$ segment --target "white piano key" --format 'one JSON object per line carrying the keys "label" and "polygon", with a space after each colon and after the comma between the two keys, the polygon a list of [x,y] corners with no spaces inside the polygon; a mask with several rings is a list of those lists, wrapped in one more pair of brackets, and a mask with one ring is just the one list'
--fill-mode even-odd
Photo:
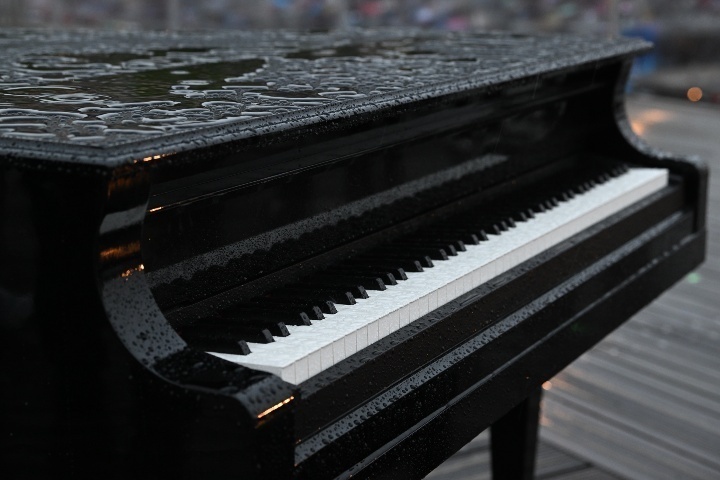
{"label": "white piano key", "polygon": [[390,314],[388,315],[389,321],[389,329],[390,333],[397,331],[400,328],[399,323],[399,310],[395,310]]}
{"label": "white piano key", "polygon": [[357,349],[358,351],[368,346],[368,330],[367,326],[362,326],[357,332]]}
{"label": "white piano key", "polygon": [[379,338],[383,338],[391,333],[390,326],[390,319],[387,315],[379,319]]}
{"label": "white piano key", "polygon": [[322,349],[311,353],[308,357],[308,372],[309,378],[319,373],[323,370],[322,366],[321,355]]}
{"label": "white piano key", "polygon": [[295,383],[301,383],[309,378],[309,355],[304,357],[300,358],[295,361]]}
{"label": "white piano key", "polygon": [[357,336],[356,332],[349,333],[351,334],[346,335],[344,340],[345,342],[345,353],[346,357],[356,353],[357,349]]}
{"label": "white piano key", "polygon": [[297,384],[385,337],[402,327],[557,244],[667,185],[669,173],[662,169],[632,169],[628,173],[612,179],[545,212],[541,212],[500,235],[488,235],[488,240],[476,245],[466,245],[467,252],[461,252],[445,261],[435,261],[435,266],[422,272],[407,272],[408,280],[399,282],[385,291],[371,291],[369,299],[358,300],[355,306],[338,305],[338,314],[327,314],[325,320],[313,322],[312,326],[288,326],[291,335],[269,344],[249,344],[252,353],[245,356],[208,352],[228,361],[278,375],[286,381]]}
{"label": "white piano key", "polygon": [[410,320],[409,321],[410,309],[408,305],[405,305],[399,309],[399,316],[398,314],[399,322],[399,327],[401,328],[409,324]]}
{"label": "white piano key", "polygon": [[429,311],[433,311],[438,308],[438,297],[437,290],[433,290],[427,297],[428,297],[428,307]]}
{"label": "white piano key", "polygon": [[324,370],[334,365],[333,358],[333,350],[332,345],[327,345],[322,348],[321,353],[321,370]]}
{"label": "white piano key", "polygon": [[[344,337],[334,341],[333,346],[333,359],[334,363],[338,363],[345,358],[345,346]],[[320,332],[315,332],[318,333]]]}
{"label": "white piano key", "polygon": [[437,302],[438,306],[442,306],[446,303],[447,293],[447,287],[448,286],[444,285],[437,290]]}
{"label": "white piano key", "polygon": [[378,321],[371,321],[373,322],[369,323],[367,328],[368,332],[368,345],[370,345],[378,341],[379,335]]}

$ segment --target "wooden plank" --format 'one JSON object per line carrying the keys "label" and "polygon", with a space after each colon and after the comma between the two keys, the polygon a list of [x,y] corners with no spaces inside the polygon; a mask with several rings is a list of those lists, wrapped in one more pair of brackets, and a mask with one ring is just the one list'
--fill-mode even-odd
{"label": "wooden plank", "polygon": [[[597,351],[601,351],[608,355],[615,357],[622,355],[626,358],[631,358],[643,362],[650,362],[669,374],[680,372],[687,373],[693,383],[700,382],[698,388],[711,392],[720,391],[720,368],[715,368],[715,359],[709,354],[676,343],[656,339],[649,335],[644,336],[628,329],[619,334],[611,337],[597,347]],[[699,362],[707,361],[707,365]]]}
{"label": "wooden plank", "polygon": [[675,341],[681,341],[699,350],[707,352],[712,352],[718,344],[718,337],[712,332],[704,331],[700,328],[693,329],[691,315],[686,315],[680,316],[668,313],[667,311],[662,311],[658,312],[653,312],[651,316],[638,316],[633,319],[633,328],[642,328],[644,331],[651,332],[661,338],[667,339],[671,338]]}
{"label": "wooden plank", "polygon": [[551,477],[554,480],[616,480],[617,477],[601,470],[591,467],[585,469]]}
{"label": "wooden plank", "polygon": [[[490,458],[487,432],[483,434],[471,442],[426,477],[427,480],[491,479]],[[553,479],[558,476],[590,468],[588,464],[544,442],[539,443],[536,464],[536,479]]]}
{"label": "wooden plank", "polygon": [[[685,415],[678,414],[672,417],[666,415],[663,422],[659,424],[650,424],[636,418],[644,419],[651,415],[662,414],[673,409],[681,410],[682,404],[678,402],[665,402],[664,406],[670,406],[664,411],[658,411],[654,403],[638,401],[638,391],[632,392],[626,396],[619,394],[609,394],[602,384],[596,384],[581,381],[576,378],[569,378],[566,384],[556,379],[559,384],[559,390],[548,396],[548,404],[558,404],[573,412],[592,416],[597,420],[626,432],[636,437],[639,442],[649,442],[658,447],[682,453],[686,459],[716,470],[720,468],[715,450],[710,446],[717,445],[720,438],[713,424],[717,424],[717,420],[709,421],[707,425],[701,424],[702,415],[695,416],[685,410]],[[648,412],[641,409],[650,408]],[[549,425],[554,426],[551,419]],[[623,383],[622,388],[628,387]]]}
{"label": "wooden plank", "polygon": [[717,470],[704,466],[674,450],[660,447],[652,441],[642,441],[632,432],[599,419],[595,415],[568,408],[564,405],[557,402],[546,402],[545,413],[547,417],[545,425],[552,425],[552,428],[541,428],[541,436],[552,445],[561,445],[563,449],[572,450],[574,454],[607,471],[632,480],[706,480],[717,477]]}

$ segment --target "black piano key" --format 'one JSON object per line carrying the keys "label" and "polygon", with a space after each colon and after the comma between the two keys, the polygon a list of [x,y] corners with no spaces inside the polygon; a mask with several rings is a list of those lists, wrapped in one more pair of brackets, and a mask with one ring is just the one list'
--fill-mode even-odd
{"label": "black piano key", "polygon": [[454,245],[457,251],[465,251],[465,244],[477,245],[480,241],[476,234],[474,229],[463,226],[462,220],[456,220],[451,224],[445,223],[432,227],[432,232],[425,232],[418,235],[419,238],[431,240],[435,238],[440,239]]}
{"label": "black piano key", "polygon": [[381,278],[376,276],[367,276],[338,273],[326,271],[320,274],[325,280],[329,281],[338,282],[337,285],[354,284],[358,284],[362,286],[367,290],[371,290],[382,291],[386,290],[385,284]]}
{"label": "black piano key", "polygon": [[356,304],[355,297],[346,289],[339,291],[327,292],[317,288],[314,293],[309,293],[307,297],[317,299],[324,298],[328,299],[321,302],[320,306],[324,313],[333,314],[338,313],[335,304],[339,304],[352,305]]}
{"label": "black piano key", "polygon": [[242,340],[253,343],[270,343],[274,342],[274,338],[268,329],[245,325],[240,322],[221,326],[201,325],[196,325],[179,329],[179,334],[191,344],[198,343],[202,343],[205,345],[212,345],[216,344],[221,345],[229,344],[234,346],[238,340]]}
{"label": "black piano key", "polygon": [[316,302],[317,304],[320,308],[323,313],[330,314],[336,314],[337,310],[333,301],[331,300],[320,300]]}
{"label": "black piano key", "polygon": [[322,286],[314,285],[311,281],[306,285],[294,285],[284,288],[291,291],[305,294],[309,298],[327,298],[332,302],[338,304],[352,305],[356,304],[355,297],[348,289],[336,286],[320,287]]}
{"label": "black piano key", "polygon": [[[465,238],[464,242],[468,244],[475,245],[479,245],[482,240],[478,234],[474,233],[468,233],[462,238]],[[485,236],[485,240],[487,239]]]}
{"label": "black piano key", "polygon": [[511,218],[517,223],[527,222],[531,220],[531,219],[528,214],[526,209],[522,208],[514,211],[516,212],[512,214],[511,213]]}
{"label": "black piano key", "polygon": [[337,310],[333,302],[324,295],[313,295],[306,293],[293,291],[293,290],[283,288],[275,291],[271,294],[262,298],[266,298],[272,302],[281,301],[287,301],[292,303],[296,302],[300,305],[307,305],[308,308],[317,307],[325,314],[336,314]]}
{"label": "black piano key", "polygon": [[507,217],[506,216],[492,215],[473,215],[462,219],[463,229],[475,233],[480,230],[484,230],[488,233],[497,234],[502,234],[502,232],[508,230],[509,227],[506,221]]}
{"label": "black piano key", "polygon": [[[325,318],[323,313],[321,309],[317,306],[312,306],[308,309],[302,311],[305,311],[309,317],[313,320],[322,320]],[[296,305],[292,303],[293,307]]]}
{"label": "black piano key", "polygon": [[457,250],[452,242],[443,242],[435,240],[428,240],[416,237],[416,238],[393,242],[394,245],[403,246],[407,245],[416,248],[424,248],[441,249],[445,251],[448,256],[457,256]]}
{"label": "black piano key", "polygon": [[443,247],[452,245],[456,251],[465,251],[465,242],[462,237],[462,227],[458,226],[458,222],[456,221],[452,224],[444,224],[434,225],[429,229],[414,233],[408,241],[424,244]]}
{"label": "black piano key", "polygon": [[349,291],[345,291],[339,294],[334,293],[330,293],[332,300],[339,304],[350,305],[355,305],[356,301],[355,297]]}
{"label": "black piano key", "polygon": [[360,260],[359,262],[352,259],[344,263],[332,267],[328,270],[338,271],[357,272],[365,274],[378,275],[385,281],[384,275],[391,274],[395,280],[407,280],[407,277],[403,268],[380,263],[375,264]]}
{"label": "black piano key", "polygon": [[446,252],[443,248],[431,247],[424,248],[419,246],[401,245],[387,245],[378,248],[377,251],[381,252],[403,254],[407,253],[428,256],[433,260],[447,260],[448,256]]}
{"label": "black piano key", "polygon": [[430,256],[403,251],[385,251],[376,249],[359,256],[356,258],[372,261],[392,261],[409,271],[417,271],[413,269],[415,265],[414,262],[418,262],[422,268],[432,268],[434,265]]}
{"label": "black piano key", "polygon": [[457,250],[462,252],[467,251],[466,246],[468,244],[473,245],[477,245],[482,241],[474,231],[465,231],[461,232],[456,230],[455,234],[456,238],[460,239],[455,241],[456,247]]}
{"label": "black piano key", "polygon": [[321,309],[317,306],[311,306],[307,311],[308,316],[312,319],[315,320],[322,320],[325,318],[323,313]]}
{"label": "black piano key", "polygon": [[362,283],[365,288],[369,290],[373,290],[382,291],[386,290],[386,286],[382,279],[378,277],[365,277],[362,279]]}
{"label": "black piano key", "polygon": [[481,229],[474,232],[477,237],[480,241],[481,242],[488,241],[489,239],[485,230],[483,229]]}
{"label": "black piano key", "polygon": [[256,324],[264,326],[274,337],[287,337],[291,335],[285,323],[283,322],[267,322],[259,323]]}
{"label": "black piano key", "polygon": [[386,269],[401,268],[406,271],[418,273],[424,271],[423,266],[418,257],[385,255],[379,254],[364,254],[346,262],[346,264],[352,264],[356,262],[360,264],[375,265],[381,269]]}
{"label": "black piano key", "polygon": [[421,262],[417,260],[402,260],[403,263],[401,263],[402,267],[408,271],[414,272],[416,273],[420,273],[424,271],[424,267],[423,267]]}
{"label": "black piano key", "polygon": [[308,314],[304,312],[290,312],[290,313],[283,311],[283,315],[276,318],[282,318],[282,321],[284,324],[298,326],[308,326],[312,325],[310,318]]}
{"label": "black piano key", "polygon": [[383,272],[375,274],[383,281],[383,282],[386,286],[390,286],[397,285],[397,281],[394,275],[390,272]]}
{"label": "black piano key", "polygon": [[312,323],[309,315],[305,311],[294,309],[281,309],[267,305],[261,308],[254,304],[249,304],[245,303],[235,305],[222,311],[220,315],[236,315],[241,319],[253,319],[273,321],[281,321],[287,325],[304,326],[310,326]]}
{"label": "black piano key", "polygon": [[453,246],[456,250],[458,252],[463,252],[467,251],[465,244],[463,240],[455,240],[457,241],[453,242]]}
{"label": "black piano key", "polygon": [[399,267],[394,269],[391,273],[395,276],[396,279],[403,281],[407,280],[408,278],[404,269]]}
{"label": "black piano key", "polygon": [[[396,285],[398,280],[403,281],[407,280],[407,276],[404,269],[401,267],[389,267],[391,268],[383,267],[377,267],[369,266],[365,267],[359,266],[363,271],[370,272],[380,272],[379,275],[383,281],[389,281],[391,285]],[[354,269],[354,266],[350,266],[348,267]]]}
{"label": "black piano key", "polygon": [[[243,334],[237,336],[242,336],[242,339],[248,342],[255,343],[271,343],[275,341],[269,329],[263,329],[247,328]],[[232,329],[233,333],[235,332],[235,329]]]}
{"label": "black piano key", "polygon": [[343,264],[331,267],[326,270],[328,272],[352,276],[356,274],[381,278],[386,285],[397,285],[397,280],[395,275],[386,268],[368,267],[363,264],[357,266]]}
{"label": "black piano key", "polygon": [[208,326],[212,328],[227,328],[232,329],[236,324],[240,324],[250,326],[261,329],[268,329],[272,335],[276,337],[286,337],[290,335],[285,323],[277,321],[257,318],[249,318],[246,316],[235,314],[227,314],[219,313],[218,316],[208,319],[196,324],[198,327],[203,326]]}
{"label": "black piano key", "polygon": [[347,305],[356,305],[356,299],[351,292],[347,291],[337,292],[329,292],[330,297],[335,303]]}
{"label": "black piano key", "polygon": [[308,286],[317,286],[323,288],[340,288],[349,291],[355,299],[365,299],[369,298],[369,295],[364,287],[357,282],[345,282],[343,283],[333,282],[322,276],[316,275],[307,280]]}
{"label": "black piano key", "polygon": [[462,239],[463,244],[479,245],[481,242],[489,240],[488,239],[484,229],[474,227],[470,226],[462,227],[458,226],[453,230],[447,230],[449,234],[454,232],[455,236]]}
{"label": "black piano key", "polygon": [[502,233],[502,230],[500,226],[497,224],[492,224],[488,229],[488,234],[499,235],[503,234]]}
{"label": "black piano key", "polygon": [[381,276],[381,278],[386,285],[391,285],[389,286],[397,285],[397,281],[392,273],[388,272]]}
{"label": "black piano key", "polygon": [[485,225],[497,224],[502,227],[503,221],[507,225],[508,220],[512,218],[515,213],[522,208],[515,206],[504,204],[488,208],[476,210],[462,217],[466,224],[472,226],[481,228]]}
{"label": "black piano key", "polygon": [[311,320],[322,320],[325,318],[320,307],[312,302],[303,301],[302,299],[290,299],[278,297],[273,297],[270,293],[268,295],[251,300],[248,302],[262,308],[274,308],[282,310],[305,312]]}

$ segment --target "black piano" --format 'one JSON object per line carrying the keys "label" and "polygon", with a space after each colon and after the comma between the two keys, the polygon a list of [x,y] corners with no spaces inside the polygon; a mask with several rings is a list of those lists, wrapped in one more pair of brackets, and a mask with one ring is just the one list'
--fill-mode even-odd
{"label": "black piano", "polygon": [[705,246],[706,169],[699,161],[654,151],[633,135],[624,111],[624,89],[634,55],[649,48],[640,40],[396,30],[325,33],[217,32],[175,33],[11,30],[0,32],[0,422],[0,465],[7,478],[236,478],[240,479],[421,478],[480,432],[491,426],[495,478],[531,478],[541,385],[701,262]]}

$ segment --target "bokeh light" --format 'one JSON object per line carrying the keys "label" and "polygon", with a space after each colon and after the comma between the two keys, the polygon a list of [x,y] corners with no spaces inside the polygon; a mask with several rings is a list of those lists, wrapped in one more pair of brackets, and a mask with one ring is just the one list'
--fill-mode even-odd
{"label": "bokeh light", "polygon": [[687,92],[687,96],[690,101],[695,102],[699,101],[701,100],[703,96],[703,92],[701,88],[697,87],[691,87]]}

